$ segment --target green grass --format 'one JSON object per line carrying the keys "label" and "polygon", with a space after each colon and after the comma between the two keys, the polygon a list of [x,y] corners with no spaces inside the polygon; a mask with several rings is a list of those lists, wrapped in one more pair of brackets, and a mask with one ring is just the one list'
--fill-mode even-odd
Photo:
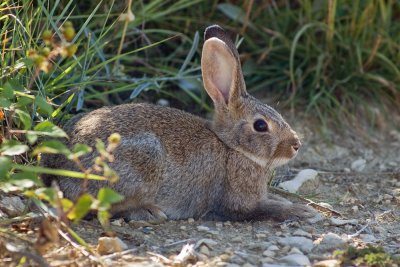
{"label": "green grass", "polygon": [[[203,32],[206,26],[217,23],[229,31],[239,46],[245,77],[249,91],[262,96],[267,95],[296,110],[305,110],[325,124],[331,121],[344,123],[364,117],[370,123],[378,114],[399,112],[400,92],[400,25],[397,21],[400,14],[400,2],[393,0],[340,0],[318,1],[305,0],[293,1],[230,1],[226,2],[193,0],[112,1],[38,0],[5,0],[0,3],[0,118],[1,122],[0,183],[11,188],[24,190],[41,185],[36,173],[55,173],[69,175],[66,171],[41,168],[36,153],[39,139],[43,137],[62,138],[65,134],[57,125],[77,112],[86,111],[105,105],[112,105],[139,100],[154,102],[165,97],[175,106],[201,114],[212,110],[212,105],[201,85],[200,58]],[[83,151],[68,151],[58,142],[40,147],[46,151],[75,155]],[[82,178],[102,178],[93,174],[73,173]],[[74,34],[66,33],[72,22]],[[21,171],[30,179],[21,181]],[[44,36],[54,34],[51,40]]]}

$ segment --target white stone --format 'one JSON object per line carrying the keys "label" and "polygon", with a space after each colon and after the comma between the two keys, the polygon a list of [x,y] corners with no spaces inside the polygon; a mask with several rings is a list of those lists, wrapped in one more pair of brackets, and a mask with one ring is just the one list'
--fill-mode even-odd
{"label": "white stone", "polygon": [[279,249],[279,247],[275,245],[272,245],[268,247],[268,250],[273,251],[278,251]]}
{"label": "white stone", "polygon": [[356,160],[351,164],[351,169],[355,171],[360,172],[364,170],[366,166],[366,160],[361,158]]}
{"label": "white stone", "polygon": [[126,250],[128,247],[120,238],[116,237],[100,237],[98,241],[97,252],[101,255],[111,254],[116,252],[120,252]]}
{"label": "white stone", "polygon": [[267,250],[263,252],[263,256],[272,258],[275,257],[276,253],[275,252],[270,250]]}
{"label": "white stone", "polygon": [[311,264],[311,263],[307,256],[306,256],[302,254],[292,254],[290,255],[285,256],[281,258],[280,258],[279,262],[280,262],[297,266],[310,266]]}
{"label": "white stone", "polygon": [[358,224],[358,220],[354,219],[350,219],[348,220],[344,219],[340,219],[332,217],[331,219],[330,217],[330,223],[333,225],[338,226],[342,226],[348,224],[356,225]]}
{"label": "white stone", "polygon": [[212,239],[206,238],[202,239],[201,239],[196,243],[195,248],[196,249],[201,246],[204,245],[208,246],[210,248],[218,244],[218,242]]}
{"label": "white stone", "polygon": [[8,216],[12,217],[19,216],[25,209],[25,205],[19,196],[2,196],[0,200],[0,204],[2,211],[4,211]]}
{"label": "white stone", "polygon": [[304,254],[296,247],[295,247],[291,248],[291,249],[288,254]]}
{"label": "white stone", "polygon": [[312,238],[312,235],[309,233],[301,229],[297,229],[294,233],[293,231],[293,235],[296,236],[301,236],[309,238]]}
{"label": "white stone", "polygon": [[311,252],[314,246],[312,240],[301,236],[293,236],[289,237],[286,237],[278,239],[278,243],[282,245],[285,245],[294,247],[298,247],[301,251],[306,253]]}
{"label": "white stone", "polygon": [[315,242],[316,244],[315,250],[319,251],[320,252],[325,252],[332,251],[338,249],[344,248],[347,242],[338,235],[334,233],[329,233],[324,235],[323,236],[323,237]]}
{"label": "white stone", "polygon": [[313,180],[317,177],[318,173],[318,172],[312,169],[304,169],[297,174],[294,179],[280,183],[279,186],[280,187],[292,193],[296,193],[298,190],[306,181]]}
{"label": "white stone", "polygon": [[315,267],[340,267],[341,265],[341,261],[333,259],[334,260],[325,260],[318,262],[313,265]]}
{"label": "white stone", "polygon": [[198,227],[197,225],[197,230],[202,232],[206,232],[210,231],[209,227],[201,225],[199,225]]}

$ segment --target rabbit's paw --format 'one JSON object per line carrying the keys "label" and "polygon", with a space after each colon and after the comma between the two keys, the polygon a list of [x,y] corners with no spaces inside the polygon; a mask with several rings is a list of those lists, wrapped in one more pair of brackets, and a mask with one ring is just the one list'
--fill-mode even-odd
{"label": "rabbit's paw", "polygon": [[166,214],[158,207],[154,205],[149,206],[151,205],[143,207],[132,209],[126,212],[125,213],[123,217],[128,221],[147,221],[151,223],[156,224],[164,222],[167,218]]}
{"label": "rabbit's paw", "polygon": [[315,210],[312,208],[305,205],[299,204],[291,204],[286,207],[286,208],[282,214],[284,214],[284,220],[306,221],[310,223],[315,223],[319,221],[323,220],[323,216]]}

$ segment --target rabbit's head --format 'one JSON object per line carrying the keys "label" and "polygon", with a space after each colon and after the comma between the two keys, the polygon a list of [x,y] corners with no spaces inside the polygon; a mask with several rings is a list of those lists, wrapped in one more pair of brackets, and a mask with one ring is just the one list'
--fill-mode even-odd
{"label": "rabbit's head", "polygon": [[247,93],[241,68],[239,55],[234,44],[221,27],[215,25],[207,28],[205,32],[205,42],[203,48],[201,63],[204,86],[214,103],[215,111],[212,128],[221,140],[229,147],[239,152],[260,165],[267,168],[272,168],[286,163],[296,155],[301,143],[297,135],[285,121],[279,113],[269,106],[264,104]]}

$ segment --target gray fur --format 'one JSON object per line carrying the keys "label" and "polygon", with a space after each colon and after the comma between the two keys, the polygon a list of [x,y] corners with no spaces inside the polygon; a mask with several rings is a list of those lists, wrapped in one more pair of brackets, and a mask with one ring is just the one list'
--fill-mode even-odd
{"label": "gray fur", "polygon": [[[147,104],[128,104],[111,107],[105,107],[73,118],[64,127],[70,138],[66,145],[71,146],[77,143],[85,143],[94,147],[96,137],[105,141],[111,133],[118,132],[122,137],[121,142],[115,153],[115,160],[110,166],[120,174],[120,180],[114,184],[106,182],[88,181],[88,189],[90,193],[96,194],[100,187],[108,186],[125,196],[125,200],[112,207],[112,212],[130,219],[145,220],[200,218],[230,220],[253,220],[274,219],[279,220],[307,218],[314,215],[314,211],[308,208],[268,194],[267,189],[267,182],[274,167],[285,163],[295,156],[300,145],[298,137],[278,112],[247,94],[241,70],[238,52],[224,31],[219,26],[211,26],[205,31],[206,40],[203,48],[202,69],[205,88],[215,103],[215,115],[211,122],[179,110]],[[48,177],[57,180],[66,197],[75,199],[80,195],[81,180],[65,177]],[[46,156],[44,161],[46,165],[57,168],[77,169],[75,165],[59,156]],[[256,132],[253,128],[254,121],[261,118],[268,122],[269,132]],[[87,168],[96,156],[95,151],[81,160]],[[220,86],[225,89],[222,93]]]}

